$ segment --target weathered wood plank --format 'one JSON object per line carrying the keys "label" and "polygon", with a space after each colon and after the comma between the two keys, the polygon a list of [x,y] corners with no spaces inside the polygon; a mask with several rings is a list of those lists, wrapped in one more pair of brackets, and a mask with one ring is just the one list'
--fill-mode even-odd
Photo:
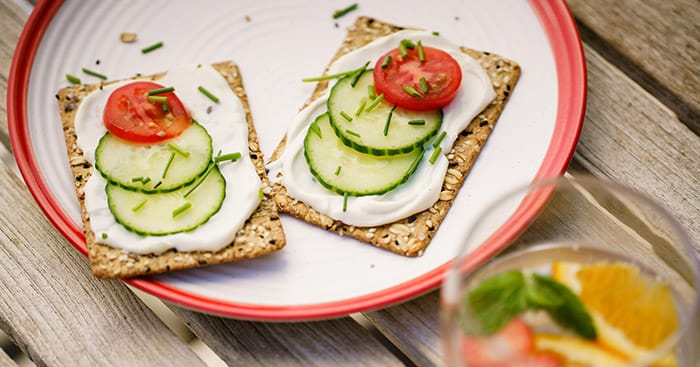
{"label": "weathered wood plank", "polygon": [[700,70],[698,63],[700,59],[700,3],[696,0],[653,1],[643,0],[567,0],[568,4],[581,27],[581,33],[584,41],[636,81],[679,115],[681,121],[687,124],[696,134],[700,134]]}
{"label": "weathered wood plank", "polygon": [[0,326],[38,365],[110,365],[136,366],[141,365],[170,365],[175,361],[194,366],[204,364],[191,349],[174,334],[119,281],[100,281],[90,273],[86,259],[68,244],[43,216],[18,178],[4,166],[0,165],[0,237],[0,262],[4,270],[0,273]]}
{"label": "weathered wood plank", "polygon": [[[660,200],[682,223],[689,231],[696,244],[700,244],[700,174],[700,138],[688,129],[670,110],[590,47],[585,46],[589,81],[587,112],[581,137],[574,158],[574,164],[586,170],[594,176],[631,186]],[[391,308],[365,314],[367,318],[417,364],[441,364],[439,330],[436,326],[439,307],[437,292]],[[590,216],[591,225],[600,225],[595,214]],[[432,318],[432,321],[420,322]]]}
{"label": "weathered wood plank", "polygon": [[0,105],[0,141],[9,151],[10,147],[7,123],[7,107],[5,102],[7,99],[7,87],[10,68],[14,51],[22,29],[27,17],[26,13],[10,0],[0,0],[0,100],[3,101]]}
{"label": "weathered wood plank", "polygon": [[300,323],[275,323],[253,322],[219,318],[193,312],[176,307],[170,307],[190,328],[205,343],[227,364],[233,366],[243,365],[248,366],[353,366],[357,365],[368,366],[399,366],[403,363],[380,343],[366,330],[349,317],[334,320]]}

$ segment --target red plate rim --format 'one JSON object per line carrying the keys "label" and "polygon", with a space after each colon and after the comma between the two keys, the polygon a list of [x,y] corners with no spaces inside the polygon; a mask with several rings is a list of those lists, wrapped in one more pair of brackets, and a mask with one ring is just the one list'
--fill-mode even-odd
{"label": "red plate rim", "polygon": [[[555,59],[559,91],[555,127],[545,158],[538,170],[535,179],[561,175],[566,169],[574,153],[583,123],[587,94],[587,75],[582,43],[574,20],[564,0],[529,0],[530,4],[546,33]],[[26,102],[33,62],[46,30],[64,1],[41,0],[34,8],[22,32],[13,57],[8,84],[7,109],[10,137],[16,161],[24,180],[35,200],[50,221],[69,242],[85,256],[87,251],[82,230],[76,226],[58,203],[40,172],[32,151],[26,113]],[[129,279],[124,282],[166,301],[189,309],[226,317],[266,321],[298,321],[342,317],[354,312],[362,312],[381,308],[421,295],[438,287],[452,262],[450,261],[420,276],[393,287],[362,296],[331,302],[310,305],[270,306],[222,301],[190,293],[166,283],[148,278]],[[502,250],[508,239],[524,229],[529,218],[539,211],[544,202],[544,198],[536,198],[523,203],[498,231],[499,241],[487,241],[472,257],[471,262],[477,263],[494,256]]]}

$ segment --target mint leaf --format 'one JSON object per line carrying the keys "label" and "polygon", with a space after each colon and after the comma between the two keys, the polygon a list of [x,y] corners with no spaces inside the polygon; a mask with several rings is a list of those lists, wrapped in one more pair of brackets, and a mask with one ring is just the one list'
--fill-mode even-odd
{"label": "mint leaf", "polygon": [[565,302],[562,296],[556,291],[542,282],[535,281],[534,275],[526,278],[526,289],[525,293],[529,308],[540,309],[550,308],[559,306]]}
{"label": "mint leaf", "polygon": [[526,289],[525,278],[522,272],[514,270],[502,273],[484,280],[467,294],[467,312],[472,312],[476,318],[480,325],[481,332],[488,334],[492,334],[498,331],[516,316],[525,310],[528,304],[526,297]]}
{"label": "mint leaf", "polygon": [[561,302],[557,304],[547,305],[541,302],[537,304],[531,304],[547,311],[552,318],[562,327],[570,329],[586,339],[594,340],[598,337],[591,317],[577,296],[569,288],[562,284],[547,276],[537,274],[533,274],[533,287],[536,287],[541,294],[556,294]]}

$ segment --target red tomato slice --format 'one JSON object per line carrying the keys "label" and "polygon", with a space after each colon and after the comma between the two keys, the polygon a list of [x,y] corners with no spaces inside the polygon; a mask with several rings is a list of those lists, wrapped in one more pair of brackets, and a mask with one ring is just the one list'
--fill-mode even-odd
{"label": "red tomato slice", "polygon": [[148,100],[148,91],[165,88],[157,83],[146,81],[137,81],[118,88],[112,92],[106,104],[103,115],[104,124],[108,131],[117,136],[128,141],[140,143],[155,143],[178,136],[191,122],[191,117],[178,97],[172,92],[158,94],[159,97],[167,97],[167,109],[163,109],[163,103]]}
{"label": "red tomato slice", "polygon": [[[407,50],[408,57],[403,57],[399,49],[393,49],[378,59],[373,72],[376,93],[384,93],[385,100],[404,109],[422,111],[440,108],[445,106],[453,100],[459,88],[462,77],[461,67],[454,58],[444,51],[430,47],[422,46],[425,61],[420,61],[417,47]],[[414,96],[405,91],[403,87],[409,87],[418,92],[421,96]],[[426,79],[428,91],[424,91],[421,85],[421,77]],[[392,57],[386,68],[381,68],[387,55]]]}

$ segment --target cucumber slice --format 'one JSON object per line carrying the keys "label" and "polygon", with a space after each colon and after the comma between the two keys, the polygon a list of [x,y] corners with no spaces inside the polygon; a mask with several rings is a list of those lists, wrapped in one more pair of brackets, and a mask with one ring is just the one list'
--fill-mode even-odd
{"label": "cucumber slice", "polygon": [[330,123],[328,114],[323,114],[314,121],[307,132],[304,143],[304,152],[306,160],[314,177],[326,188],[339,194],[353,196],[376,195],[385,193],[405,182],[416,169],[422,158],[424,152],[422,148],[418,148],[406,154],[387,156],[376,156],[359,152],[343,144],[334,133]]}
{"label": "cucumber slice", "polygon": [[[359,78],[355,86],[350,85],[354,79],[352,75],[339,80],[331,90],[327,104],[331,125],[343,143],[361,152],[381,156],[408,153],[421,146],[437,133],[441,125],[443,116],[441,109],[426,111],[410,111],[399,108],[392,111],[393,105],[385,101],[381,102],[368,112],[371,101],[368,95],[368,86],[374,82],[371,70],[367,70]],[[407,122],[424,120],[422,125],[411,124]],[[387,130],[387,119],[391,112],[391,120]],[[357,114],[363,104],[364,108]]]}
{"label": "cucumber slice", "polygon": [[[177,190],[163,193],[148,193],[130,190],[111,183],[107,183],[106,190],[109,207],[117,222],[121,224],[129,230],[141,235],[160,236],[193,230],[205,222],[220,209],[225,196],[226,183],[217,166],[213,165],[201,182],[198,180]],[[188,202],[192,206],[176,215],[172,213],[184,209]],[[186,195],[195,185],[199,185],[188,196]]]}
{"label": "cucumber slice", "polygon": [[[180,188],[192,182],[203,173],[211,160],[212,152],[212,142],[211,138],[205,129],[198,123],[194,122],[178,136],[167,141],[156,144],[139,144],[126,141],[108,133],[101,138],[95,153],[96,159],[96,167],[103,177],[112,183],[128,189],[149,192],[166,192]],[[179,149],[188,156],[179,153],[175,150]]]}

